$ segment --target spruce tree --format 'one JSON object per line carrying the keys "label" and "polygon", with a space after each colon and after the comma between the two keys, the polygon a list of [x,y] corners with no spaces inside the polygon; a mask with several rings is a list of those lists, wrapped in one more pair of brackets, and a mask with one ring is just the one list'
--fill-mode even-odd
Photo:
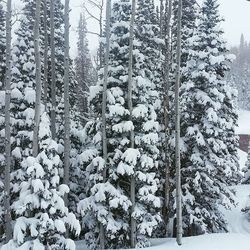
{"label": "spruce tree", "polygon": [[75,65],[76,77],[78,84],[78,91],[77,95],[78,101],[78,106],[80,111],[82,115],[82,120],[83,124],[85,124],[89,114],[88,100],[89,86],[94,85],[95,80],[94,77],[94,71],[93,66],[91,61],[90,52],[88,46],[88,42],[86,37],[87,35],[87,25],[84,14],[81,14],[78,26],[78,31],[77,56],[75,60]]}
{"label": "spruce tree", "polygon": [[[16,41],[13,42],[12,59],[13,63],[12,72],[12,89],[11,100],[12,104],[11,111],[13,117],[12,132],[12,136],[16,138],[12,146],[12,151],[14,162],[14,171],[13,178],[14,180],[19,178],[18,168],[24,157],[27,157],[32,154],[32,141],[34,112],[35,96],[35,66],[33,34],[34,23],[35,17],[34,18],[35,8],[35,2],[30,0],[26,0],[23,10],[23,14],[20,19],[20,27],[15,31]],[[13,187],[14,192],[18,191],[17,182]]]}
{"label": "spruce tree", "polygon": [[243,184],[250,184],[250,145],[249,143],[248,150],[248,155],[246,165],[244,169],[243,168],[244,176],[244,177],[242,181]]}
{"label": "spruce tree", "polygon": [[237,115],[233,105],[233,94],[225,79],[225,75],[228,69],[228,65],[231,61],[231,57],[228,52],[225,42],[222,37],[223,33],[218,27],[222,20],[219,15],[218,10],[218,4],[217,0],[206,0],[203,5],[197,29],[190,44],[190,50],[185,70],[186,80],[182,85],[181,103],[183,116],[181,125],[185,147],[185,153],[182,159],[182,179],[183,199],[184,229],[186,235],[194,235],[209,232],[217,232],[226,231],[227,227],[225,219],[219,209],[219,203],[226,207],[234,201],[234,197],[228,186],[231,184],[228,180],[234,177],[234,171],[238,171],[237,164],[237,138],[235,134],[235,122],[237,119]]}
{"label": "spruce tree", "polygon": [[[128,121],[129,117],[129,113],[126,101],[127,86],[128,68],[129,30],[129,25],[131,10],[131,4],[126,0],[113,3],[112,9],[110,46],[110,55],[109,76],[107,86],[107,108],[105,109],[108,157],[105,163],[102,147],[102,119],[101,121],[102,107],[103,69],[100,69],[99,75],[100,79],[97,85],[90,88],[90,101],[95,113],[96,120],[88,123],[85,127],[86,135],[86,149],[81,156],[82,169],[86,169],[86,174],[89,180],[86,190],[87,198],[80,202],[79,209],[83,216],[83,222],[86,227],[86,232],[85,237],[89,246],[94,249],[100,249],[100,242],[98,241],[100,232],[100,224],[102,224],[105,234],[105,247],[116,248],[129,246],[129,208],[131,205],[129,198],[129,177],[127,173],[133,174],[133,168],[129,163],[118,165],[122,157],[126,162],[126,156],[124,153],[128,147],[129,141],[129,134],[132,124]],[[137,155],[133,153],[135,164],[137,160]],[[106,178],[103,174],[106,167]]]}
{"label": "spruce tree", "polygon": [[[157,53],[157,39],[155,35],[157,31],[156,24],[144,17],[145,12],[149,16],[150,11],[154,11],[152,1],[138,1],[138,14],[136,18],[136,24],[133,53],[132,98],[133,106],[131,118],[127,101],[128,89],[128,64],[129,42],[129,27],[131,12],[131,5],[129,1],[124,0],[113,4],[111,23],[111,40],[109,74],[107,90],[107,125],[106,125],[108,148],[107,173],[107,183],[101,183],[104,164],[101,152],[101,122],[97,121],[88,123],[85,129],[88,136],[87,143],[88,150],[82,153],[82,159],[83,167],[87,168],[86,174],[89,178],[90,185],[87,189],[87,198],[80,202],[79,208],[85,216],[88,229],[86,236],[90,244],[98,235],[98,219],[104,226],[107,246],[115,248],[130,246],[130,209],[131,203],[129,195],[131,176],[135,175],[135,185],[136,189],[134,218],[136,222],[136,237],[137,247],[144,247],[150,245],[148,238],[157,227],[161,219],[159,212],[161,204],[157,193],[159,181],[156,175],[158,167],[158,136],[159,126],[154,104],[158,98],[156,87],[154,71],[155,67],[154,62],[151,61]],[[98,118],[101,111],[100,101],[102,88],[102,78],[103,70],[100,70],[100,80],[97,86],[91,88],[91,101]],[[130,147],[130,133],[132,129],[134,133],[135,143],[133,148]],[[100,208],[104,208],[100,215]],[[111,228],[111,222],[115,225]],[[147,35],[148,39],[143,40]]]}
{"label": "spruce tree", "polygon": [[13,205],[15,209],[15,213],[19,215],[14,228],[14,238],[6,245],[2,249],[19,249],[19,247],[25,247],[28,249],[43,249],[47,248],[52,249],[67,249],[71,250],[75,249],[74,242],[65,237],[67,226],[79,236],[80,230],[80,226],[74,215],[68,211],[64,204],[63,198],[65,194],[69,192],[68,186],[60,183],[60,172],[62,169],[62,162],[58,154],[58,144],[51,139],[50,124],[48,114],[42,113],[39,129],[39,154],[35,157],[28,156],[22,163],[22,168],[25,175],[21,186],[21,190],[19,198]]}

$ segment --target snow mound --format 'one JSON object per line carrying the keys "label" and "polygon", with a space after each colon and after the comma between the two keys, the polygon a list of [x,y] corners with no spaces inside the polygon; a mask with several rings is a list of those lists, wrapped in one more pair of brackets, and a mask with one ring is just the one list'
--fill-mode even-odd
{"label": "snow mound", "polygon": [[236,133],[239,134],[249,134],[250,136],[250,111],[244,110],[239,110],[238,114],[239,116],[239,125],[236,130]]}
{"label": "snow mound", "polygon": [[[242,209],[246,207],[249,201],[250,193],[250,185],[240,185],[232,187],[236,192],[236,198],[237,206],[232,208],[231,210],[222,210],[228,222],[229,232],[232,233],[245,234],[249,234],[246,236],[250,239],[250,223],[247,219],[245,214],[241,212]],[[241,247],[237,249],[241,250]],[[248,244],[249,250],[250,248]]]}
{"label": "snow mound", "polygon": [[241,171],[244,167],[245,169],[245,167],[247,160],[247,153],[239,149],[238,148],[239,163]]}

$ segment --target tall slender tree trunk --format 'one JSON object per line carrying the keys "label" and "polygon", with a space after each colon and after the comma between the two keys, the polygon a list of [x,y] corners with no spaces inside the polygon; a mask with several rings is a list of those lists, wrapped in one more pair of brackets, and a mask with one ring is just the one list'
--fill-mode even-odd
{"label": "tall slender tree trunk", "polygon": [[33,135],[33,155],[35,158],[38,154],[39,147],[38,140],[38,135],[40,119],[41,111],[41,89],[42,91],[41,84],[41,67],[40,48],[40,44],[39,46],[40,40],[40,30],[39,32],[40,24],[41,3],[41,0],[36,0],[36,10],[35,17],[34,38],[35,55],[36,73],[36,93],[35,114],[35,121]]}
{"label": "tall slender tree trunk", "polygon": [[[133,121],[132,115],[133,107],[132,95],[133,77],[133,56],[134,36],[134,26],[135,20],[136,4],[136,0],[132,0],[132,9],[130,25],[129,46],[129,58],[128,79],[128,106],[130,114],[130,120]],[[130,198],[132,203],[131,212],[131,240],[131,248],[135,248],[136,244],[136,221],[133,215],[135,208],[135,202],[136,204],[135,197],[135,188],[136,184],[135,177],[135,173],[131,176],[130,191]],[[130,147],[133,148],[135,147],[135,139],[134,130],[131,130],[130,135],[130,143],[131,143]]]}
{"label": "tall slender tree trunk", "polygon": [[[105,162],[105,166],[103,172],[103,182],[105,183],[107,179],[107,161],[108,155],[107,148],[107,144],[106,123],[106,118],[107,98],[107,93],[108,75],[109,67],[110,47],[110,29],[111,9],[111,0],[107,0],[106,9],[106,44],[105,59],[104,64],[105,62],[104,69],[103,89],[102,98],[102,142],[103,158]],[[102,223],[100,223],[100,247],[101,249],[105,249],[105,232],[104,227]]]}
{"label": "tall slender tree trunk", "polygon": [[[69,181],[70,159],[70,113],[69,92],[69,0],[65,0],[65,11],[64,15],[65,31],[65,38],[64,65],[64,121],[65,119],[64,126],[64,184],[69,185]],[[66,207],[68,204],[68,195],[65,195],[65,201]]]}
{"label": "tall slender tree trunk", "polygon": [[166,0],[165,14],[165,29],[166,29],[164,33],[165,39],[164,57],[163,84],[164,84],[163,89],[164,93],[163,94],[164,116],[165,138],[165,181],[164,214],[164,220],[166,228],[166,236],[169,236],[169,215],[170,193],[170,162],[169,155],[167,151],[169,148],[169,138],[170,134],[169,127],[169,80],[170,71],[171,55],[171,27],[172,5],[172,0]]}
{"label": "tall slender tree trunk", "polygon": [[11,42],[12,38],[11,34],[12,30],[11,18],[12,6],[12,0],[7,1],[6,24],[6,65],[5,88],[5,161],[6,159],[5,168],[4,191],[5,192],[4,201],[4,208],[5,212],[4,216],[5,220],[5,227],[6,241],[8,242],[12,237],[11,217],[10,204],[10,185],[11,151],[11,142],[10,119],[10,112],[11,90]]}
{"label": "tall slender tree trunk", "polygon": [[182,245],[182,201],[181,180],[181,174],[180,153],[180,110],[179,97],[179,93],[181,74],[180,67],[181,69],[181,33],[182,11],[182,0],[179,0],[178,7],[178,18],[177,23],[178,21],[177,34],[177,65],[176,74],[175,95],[175,131],[176,129],[175,136],[175,146],[176,176],[176,207],[177,229],[177,241],[178,245]]}
{"label": "tall slender tree trunk", "polygon": [[48,91],[48,33],[47,20],[48,16],[47,11],[47,0],[44,0],[43,4],[44,20],[43,19],[44,25],[44,85],[43,83],[44,91],[44,101],[45,109],[47,110]]}
{"label": "tall slender tree trunk", "polygon": [[51,113],[51,129],[52,139],[55,140],[56,138],[56,78],[55,59],[55,36],[54,19],[55,5],[54,0],[50,0],[50,35],[51,55],[51,100],[52,104]]}
{"label": "tall slender tree trunk", "polygon": [[[101,5],[100,11],[99,24],[100,34],[100,38],[104,37],[103,36],[103,12],[104,0],[102,0]],[[101,69],[103,65],[102,57],[103,53],[103,45],[100,41],[99,46],[99,61],[100,59],[99,65]],[[107,3],[108,5],[108,0]],[[104,63],[105,65],[105,60]]]}

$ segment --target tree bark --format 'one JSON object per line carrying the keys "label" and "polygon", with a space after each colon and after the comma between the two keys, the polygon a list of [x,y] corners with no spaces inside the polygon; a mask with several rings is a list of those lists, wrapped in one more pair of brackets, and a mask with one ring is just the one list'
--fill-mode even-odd
{"label": "tree bark", "polygon": [[6,65],[5,88],[5,161],[6,159],[5,168],[4,191],[5,192],[4,201],[4,206],[5,214],[4,212],[6,241],[8,242],[12,237],[11,217],[10,204],[10,181],[11,159],[11,136],[10,125],[11,127],[10,120],[10,112],[11,90],[11,46],[12,34],[11,36],[12,28],[11,20],[12,10],[12,0],[7,1],[6,24]]}
{"label": "tree bark", "polygon": [[171,28],[172,6],[172,0],[166,0],[166,8],[165,6],[166,14],[165,25],[166,29],[164,34],[165,38],[164,58],[163,83],[164,84],[163,89],[164,93],[163,94],[164,116],[165,138],[165,181],[164,214],[164,220],[166,228],[166,235],[168,238],[169,229],[168,224],[169,226],[169,215],[170,193],[170,161],[169,156],[167,151],[169,148],[169,138],[170,134],[169,127],[169,80],[170,71],[171,55]]}
{"label": "tree bark", "polygon": [[[105,166],[103,172],[103,183],[105,183],[107,179],[107,165],[106,167],[108,155],[107,148],[107,144],[106,123],[106,118],[107,98],[107,94],[108,74],[109,67],[110,47],[110,29],[111,9],[111,0],[107,0],[106,9],[106,44],[104,72],[103,86],[102,101],[102,142],[103,158],[105,162]],[[100,223],[100,247],[101,249],[105,249],[105,231],[102,223]]]}
{"label": "tree bark", "polygon": [[55,59],[55,39],[54,22],[54,18],[55,6],[54,0],[50,0],[50,35],[51,55],[51,100],[52,104],[51,113],[51,129],[52,139],[55,140],[56,138],[56,78]]}
{"label": "tree bark", "polygon": [[175,146],[175,150],[176,172],[176,207],[177,229],[177,241],[178,245],[182,245],[182,202],[181,179],[181,175],[180,152],[180,110],[179,97],[179,93],[181,74],[180,67],[181,69],[181,32],[182,10],[182,0],[179,0],[178,5],[178,21],[177,19],[178,24],[177,29],[177,65],[176,72],[175,95]]}
{"label": "tree bark", "polygon": [[36,93],[35,114],[35,121],[33,135],[33,155],[35,158],[38,154],[39,147],[38,142],[38,135],[40,119],[41,111],[41,89],[42,91],[41,84],[41,67],[40,48],[40,44],[39,46],[40,40],[40,30],[39,32],[40,24],[41,3],[41,0],[36,0],[36,10],[35,17],[34,38],[35,57],[36,71]]}
{"label": "tree bark", "polygon": [[[133,75],[133,56],[134,36],[134,24],[135,20],[136,4],[136,0],[132,0],[132,9],[130,25],[129,46],[129,56],[128,77],[128,106],[130,114],[130,120],[133,121],[132,115],[133,107],[132,95]],[[130,191],[130,198],[132,203],[131,212],[131,242],[131,248],[135,248],[136,244],[136,221],[133,215],[135,208],[135,188],[136,182],[135,177],[135,173],[131,176]],[[135,147],[135,139],[134,130],[130,130],[130,143],[131,143],[130,147],[133,148]]]}
{"label": "tree bark", "polygon": [[47,10],[47,0],[44,0],[43,8],[44,16],[44,51],[44,85],[43,83],[44,89],[44,101],[45,109],[47,110],[48,92],[48,35],[47,18],[48,17]]}
{"label": "tree bark", "polygon": [[[65,119],[64,126],[64,184],[69,185],[69,181],[70,159],[70,113],[69,92],[69,0],[65,0],[65,11],[64,15],[65,31],[65,38],[64,65],[64,121]],[[68,204],[68,195],[65,195],[65,201],[66,207]]]}

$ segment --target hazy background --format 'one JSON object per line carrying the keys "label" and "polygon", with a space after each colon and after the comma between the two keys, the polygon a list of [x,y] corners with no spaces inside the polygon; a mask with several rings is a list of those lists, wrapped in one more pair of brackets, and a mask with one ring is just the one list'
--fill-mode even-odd
{"label": "hazy background", "polygon": [[[221,15],[226,19],[222,26],[225,32],[225,37],[231,46],[239,44],[240,39],[240,35],[243,33],[246,39],[250,41],[250,2],[247,2],[247,0],[219,0],[220,5],[220,9]],[[85,0],[71,0],[71,4],[72,10],[71,16],[72,28],[75,27],[76,29],[79,14],[82,10],[81,6]],[[88,37],[90,43],[90,47],[93,52],[97,47],[97,42],[98,40],[96,36],[90,35]],[[98,25],[94,20],[90,19],[88,21],[88,28],[90,31],[94,31],[98,30]],[[71,50],[72,54],[75,54],[75,47],[71,44]],[[89,8],[93,13],[97,13],[93,8]],[[71,40],[75,40],[73,33]],[[202,3],[202,0],[198,0],[199,3]]]}
{"label": "hazy background", "polygon": [[[246,39],[246,40],[250,41],[250,2],[247,2],[247,0],[219,0],[220,5],[220,9],[221,15],[226,19],[222,26],[225,32],[225,37],[231,46],[239,44],[240,39],[240,35],[243,33]],[[76,51],[77,34],[76,31],[80,13],[83,11],[82,5],[88,1],[84,0],[70,0],[70,4],[72,10],[70,14],[71,28],[71,55],[75,57]],[[97,36],[93,35],[89,35],[88,38],[91,51],[94,52],[98,46],[98,40]],[[98,31],[98,26],[97,22],[92,19],[88,19],[88,27],[89,31]],[[16,8],[20,8],[20,0],[13,0],[13,4]],[[92,7],[89,7],[89,9],[92,13],[97,14],[99,13]],[[196,0],[201,4],[202,0]]]}

